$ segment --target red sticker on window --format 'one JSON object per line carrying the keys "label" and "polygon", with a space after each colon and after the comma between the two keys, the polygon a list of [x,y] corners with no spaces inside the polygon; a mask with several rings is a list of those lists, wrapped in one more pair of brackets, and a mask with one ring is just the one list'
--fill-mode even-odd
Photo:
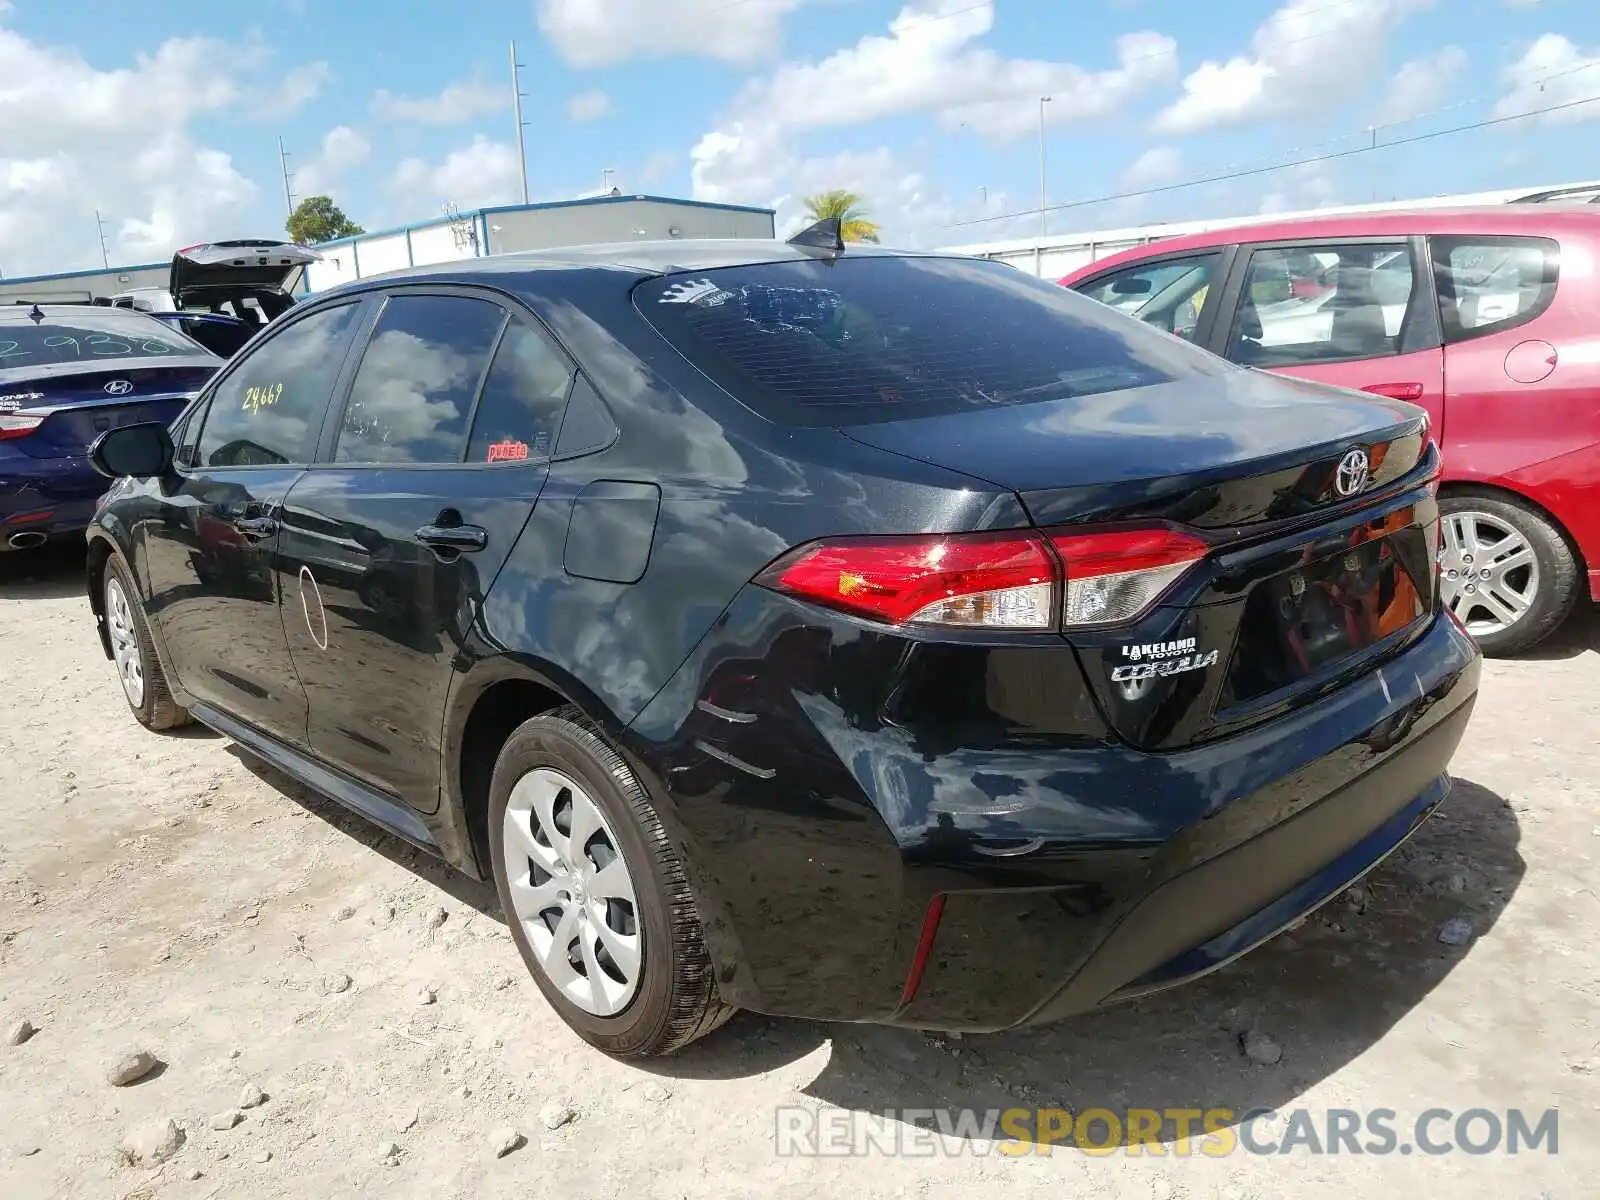
{"label": "red sticker on window", "polygon": [[513,440],[507,440],[491,444],[488,448],[488,462],[523,460],[529,458],[529,446],[524,442]]}

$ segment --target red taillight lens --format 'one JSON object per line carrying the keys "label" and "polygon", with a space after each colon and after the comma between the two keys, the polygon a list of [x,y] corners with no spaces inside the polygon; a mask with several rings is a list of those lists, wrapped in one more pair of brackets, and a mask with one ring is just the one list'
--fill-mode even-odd
{"label": "red taillight lens", "polygon": [[889,623],[961,628],[1034,631],[1116,624],[1139,618],[1210,546],[1202,539],[1176,530],[1143,528],[1072,534],[1023,532],[840,539],[812,543],[788,554],[756,578],[757,584],[829,607]]}
{"label": "red taillight lens", "polygon": [[1207,542],[1191,534],[1164,528],[1147,528],[1080,534],[1052,534],[1051,541],[1065,568],[1066,580],[1063,626],[1069,629],[1123,623],[1144,614],[1174,582],[1211,549]]}
{"label": "red taillight lens", "polygon": [[838,539],[806,545],[768,568],[755,582],[779,591],[862,616],[894,623],[1021,630],[1046,630],[1055,626],[1057,568],[1041,538],[1033,533],[992,534]]}
{"label": "red taillight lens", "polygon": [[0,414],[0,441],[25,437],[34,432],[45,420],[45,416],[16,412]]}

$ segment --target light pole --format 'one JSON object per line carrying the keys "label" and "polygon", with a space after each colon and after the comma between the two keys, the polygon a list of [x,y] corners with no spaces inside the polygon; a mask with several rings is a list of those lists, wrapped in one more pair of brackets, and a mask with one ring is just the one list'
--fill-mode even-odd
{"label": "light pole", "polygon": [[1047,236],[1048,228],[1046,181],[1046,155],[1045,140],[1046,106],[1052,99],[1048,96],[1042,96],[1039,101],[1039,171],[1040,205],[1041,237]]}

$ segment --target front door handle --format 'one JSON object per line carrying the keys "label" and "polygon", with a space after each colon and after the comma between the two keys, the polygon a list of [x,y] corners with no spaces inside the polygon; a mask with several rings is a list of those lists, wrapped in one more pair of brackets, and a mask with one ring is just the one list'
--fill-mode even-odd
{"label": "front door handle", "polygon": [[460,552],[474,552],[483,550],[487,544],[488,538],[487,531],[481,527],[473,525],[427,525],[418,529],[414,535],[417,540],[433,549]]}
{"label": "front door handle", "polygon": [[278,531],[278,522],[272,518],[266,517],[255,517],[251,518],[238,518],[233,523],[234,528],[246,537],[254,539],[263,539],[273,536]]}

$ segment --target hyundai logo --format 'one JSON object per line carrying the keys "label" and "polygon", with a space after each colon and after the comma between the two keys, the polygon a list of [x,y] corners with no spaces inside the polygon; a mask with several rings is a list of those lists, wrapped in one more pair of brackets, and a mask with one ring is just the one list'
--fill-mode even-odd
{"label": "hyundai logo", "polygon": [[127,380],[114,380],[105,384],[104,390],[107,394],[114,395],[124,395],[129,393],[133,390],[133,386],[131,382]]}
{"label": "hyundai logo", "polygon": [[1346,453],[1339,461],[1334,478],[1334,491],[1341,498],[1353,496],[1362,490],[1368,483],[1370,472],[1370,458],[1365,450],[1358,448]]}

